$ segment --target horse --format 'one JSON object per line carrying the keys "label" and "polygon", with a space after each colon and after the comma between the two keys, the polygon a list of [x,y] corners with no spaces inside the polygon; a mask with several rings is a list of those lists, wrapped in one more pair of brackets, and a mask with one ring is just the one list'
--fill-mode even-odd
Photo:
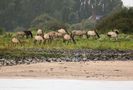
{"label": "horse", "polygon": [[33,35],[31,31],[23,31],[25,34],[27,39],[30,35],[31,38],[33,38]]}
{"label": "horse", "polygon": [[84,35],[87,36],[87,35],[86,31],[78,30],[73,30],[72,33],[75,37],[76,36],[83,37]]}
{"label": "horse", "polygon": [[43,36],[44,33],[42,29],[38,29],[37,32],[38,37],[39,36]]}
{"label": "horse", "polygon": [[92,31],[87,31],[87,38],[89,38],[91,36],[96,37],[96,35],[99,39],[100,37],[100,36],[96,30],[90,30]]}
{"label": "horse", "polygon": [[19,31],[21,32],[17,32],[16,35],[18,37],[22,37],[22,39],[25,35],[27,39],[30,35],[31,38],[33,38],[33,35],[31,31]]}
{"label": "horse", "polygon": [[44,37],[36,35],[35,37],[34,35],[34,44],[36,44],[36,42],[39,42],[39,44],[44,43]]}
{"label": "horse", "polygon": [[62,28],[58,30],[59,33],[66,34],[67,33],[65,29]]}
{"label": "horse", "polygon": [[19,32],[17,32],[16,35],[18,37],[22,37],[22,39],[25,35],[25,32],[21,31]]}
{"label": "horse", "polygon": [[14,37],[11,39],[11,41],[14,47],[15,46],[19,44],[22,46],[22,44],[20,40],[18,38]]}
{"label": "horse", "polygon": [[63,36],[63,34],[58,32],[56,32],[55,35],[56,38],[62,38]]}
{"label": "horse", "polygon": [[66,42],[67,40],[67,44],[72,40],[75,45],[76,43],[76,42],[74,38],[74,36],[71,32],[70,36],[69,34],[65,34],[63,37],[63,42]]}
{"label": "horse", "polygon": [[119,32],[118,30],[114,30],[109,32],[108,31],[107,36],[111,38],[115,38],[117,41]]}
{"label": "horse", "polygon": [[45,42],[44,43],[48,42],[48,43],[52,41],[53,37],[53,35],[52,37],[50,33],[46,33],[45,35],[44,33],[44,38]]}

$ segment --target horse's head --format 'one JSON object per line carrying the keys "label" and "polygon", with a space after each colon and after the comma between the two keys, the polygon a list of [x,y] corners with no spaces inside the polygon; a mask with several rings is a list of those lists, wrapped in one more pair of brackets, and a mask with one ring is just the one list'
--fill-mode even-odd
{"label": "horse's head", "polygon": [[113,31],[117,34],[119,34],[119,31],[116,29]]}

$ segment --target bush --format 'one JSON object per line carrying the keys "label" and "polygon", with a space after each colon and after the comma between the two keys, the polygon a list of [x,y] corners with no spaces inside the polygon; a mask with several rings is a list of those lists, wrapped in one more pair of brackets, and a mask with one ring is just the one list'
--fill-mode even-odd
{"label": "bush", "polygon": [[27,30],[23,27],[18,26],[18,27],[15,28],[14,31],[22,31]]}
{"label": "bush", "polygon": [[123,9],[117,12],[113,13],[110,15],[109,15],[106,17],[98,21],[97,25],[96,26],[97,28],[103,32],[103,31],[112,29],[116,28],[120,30],[121,32],[126,33],[133,33],[133,26],[132,28],[133,24],[133,8],[128,8],[130,9],[126,8],[123,8]]}
{"label": "bush", "polygon": [[47,30],[56,30],[62,28],[66,29],[67,27],[68,26],[64,24],[58,20],[46,14],[44,14],[40,15],[40,16],[35,18],[32,23],[31,25],[32,29],[33,27],[40,28]]}
{"label": "bush", "polygon": [[69,26],[58,21],[49,21],[47,24],[47,29],[50,30],[57,30],[62,28],[67,29],[68,27]]}
{"label": "bush", "polygon": [[83,20],[79,23],[71,25],[71,29],[75,29],[79,30],[84,29],[84,30],[88,29],[92,29],[95,28],[95,23],[88,19],[84,20]]}

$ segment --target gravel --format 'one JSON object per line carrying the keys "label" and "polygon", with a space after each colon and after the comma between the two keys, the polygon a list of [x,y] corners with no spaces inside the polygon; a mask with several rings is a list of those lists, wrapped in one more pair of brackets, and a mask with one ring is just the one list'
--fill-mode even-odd
{"label": "gravel", "polygon": [[[0,66],[9,66],[23,64],[30,64],[44,62],[72,62],[89,61],[112,61],[119,60],[124,61],[129,60],[133,60],[133,50],[95,50],[89,49],[73,50],[58,50],[54,49],[56,50],[39,49],[25,49],[25,53],[26,51],[31,52],[37,52],[42,53],[40,52],[45,52],[45,53],[54,55],[54,57],[50,57],[42,56],[38,57],[34,56],[30,57],[16,57],[12,59],[13,58],[5,58],[4,56],[0,55],[1,56],[0,59]],[[61,56],[56,56],[59,55]]]}

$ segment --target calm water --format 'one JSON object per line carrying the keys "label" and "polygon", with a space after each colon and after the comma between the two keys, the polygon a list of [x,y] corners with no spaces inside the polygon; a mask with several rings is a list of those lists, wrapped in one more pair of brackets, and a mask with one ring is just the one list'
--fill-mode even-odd
{"label": "calm water", "polygon": [[75,80],[55,80],[57,79],[51,80],[53,79],[49,80],[45,80],[29,79],[1,79],[0,82],[0,90],[133,90],[133,81],[91,81]]}

